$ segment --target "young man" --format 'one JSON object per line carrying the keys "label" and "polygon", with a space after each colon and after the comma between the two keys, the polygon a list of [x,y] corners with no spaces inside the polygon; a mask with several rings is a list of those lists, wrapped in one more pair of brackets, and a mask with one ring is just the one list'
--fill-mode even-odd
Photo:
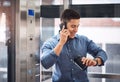
{"label": "young man", "polygon": [[[85,36],[79,35],[75,33],[77,33],[80,21],[80,15],[75,11],[71,9],[68,9],[64,10],[61,16],[61,22],[63,25],[61,28],[60,32],[56,35],[54,36],[50,39],[45,42],[42,47],[41,62],[44,68],[45,67],[47,69],[53,66],[54,64],[54,69],[52,77],[52,81],[55,82],[89,82],[87,74],[87,68],[83,69],[82,68],[81,70],[79,65],[83,64],[82,65],[82,66],[85,65],[85,67],[94,66],[100,66],[104,65],[105,61],[107,60],[107,56],[104,50],[103,50],[99,47],[91,40],[89,39]],[[87,53],[91,54],[94,58],[95,59],[91,59],[86,57]],[[76,64],[75,62],[75,58],[76,59],[78,60]],[[77,63],[81,62],[79,63],[81,64],[77,64]]]}

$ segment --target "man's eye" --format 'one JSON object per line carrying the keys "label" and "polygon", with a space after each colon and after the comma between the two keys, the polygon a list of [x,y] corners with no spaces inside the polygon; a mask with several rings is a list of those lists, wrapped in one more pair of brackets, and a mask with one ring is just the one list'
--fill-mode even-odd
{"label": "man's eye", "polygon": [[76,28],[77,27],[78,29],[79,25],[71,25],[72,28]]}
{"label": "man's eye", "polygon": [[73,28],[74,28],[77,26],[75,25],[70,26]]}

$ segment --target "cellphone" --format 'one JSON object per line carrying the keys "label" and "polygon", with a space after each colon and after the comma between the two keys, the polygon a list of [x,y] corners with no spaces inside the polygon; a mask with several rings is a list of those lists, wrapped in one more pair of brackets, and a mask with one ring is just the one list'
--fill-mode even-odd
{"label": "cellphone", "polygon": [[61,23],[60,25],[60,29],[61,31],[64,25],[66,30],[67,28],[67,23],[65,22],[63,23]]}
{"label": "cellphone", "polygon": [[[63,22],[65,23],[62,23],[59,25],[60,27],[59,33],[62,29],[64,25],[66,27],[63,29],[67,29],[67,22]],[[69,37],[68,35],[68,39],[69,41]]]}
{"label": "cellphone", "polygon": [[81,60],[83,58],[79,56],[80,57],[78,57],[74,59],[74,63],[82,70],[86,70],[87,68],[88,67],[84,64],[83,63]]}

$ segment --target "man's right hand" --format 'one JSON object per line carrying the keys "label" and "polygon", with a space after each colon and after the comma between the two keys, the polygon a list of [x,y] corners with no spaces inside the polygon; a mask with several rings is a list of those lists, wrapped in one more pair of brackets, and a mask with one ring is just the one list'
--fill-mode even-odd
{"label": "man's right hand", "polygon": [[60,40],[54,49],[54,53],[55,52],[57,56],[59,56],[62,49],[67,40],[70,33],[69,33],[68,29],[64,29],[64,27],[60,32]]}
{"label": "man's right hand", "polygon": [[68,29],[64,29],[64,26],[60,32],[60,43],[64,45],[65,44],[67,40],[69,35],[70,35],[70,31],[69,33]]}

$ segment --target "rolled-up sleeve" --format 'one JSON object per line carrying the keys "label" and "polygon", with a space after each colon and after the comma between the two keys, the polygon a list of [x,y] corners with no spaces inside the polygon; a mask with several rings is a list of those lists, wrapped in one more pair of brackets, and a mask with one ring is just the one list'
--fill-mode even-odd
{"label": "rolled-up sleeve", "polygon": [[98,52],[97,57],[101,58],[102,62],[103,63],[99,66],[103,65],[104,65],[104,64],[107,59],[107,55],[105,51],[103,50],[102,50]]}
{"label": "rolled-up sleeve", "polygon": [[92,56],[96,58],[97,57],[101,58],[102,62],[101,66],[102,65],[104,65],[104,64],[107,59],[107,55],[105,51],[97,45],[91,40],[87,39],[87,43],[88,47],[87,46],[88,51]]}
{"label": "rolled-up sleeve", "polygon": [[57,60],[58,57],[55,53],[50,44],[51,43],[47,44],[49,43],[46,44],[45,43],[41,49],[41,54],[40,58],[42,66],[47,69],[54,65]]}

